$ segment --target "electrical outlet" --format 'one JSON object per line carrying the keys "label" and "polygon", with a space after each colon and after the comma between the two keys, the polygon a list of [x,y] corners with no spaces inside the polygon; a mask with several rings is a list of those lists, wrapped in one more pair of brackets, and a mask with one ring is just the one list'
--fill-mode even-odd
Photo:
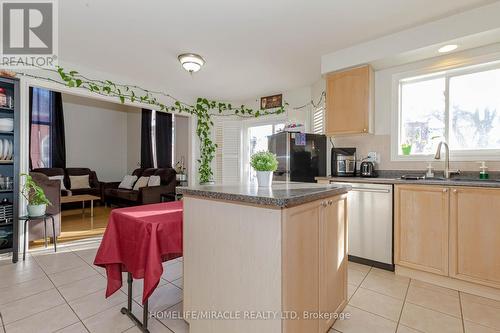
{"label": "electrical outlet", "polygon": [[368,159],[373,162],[377,163],[379,162],[378,159],[378,154],[375,152],[369,152],[368,155]]}

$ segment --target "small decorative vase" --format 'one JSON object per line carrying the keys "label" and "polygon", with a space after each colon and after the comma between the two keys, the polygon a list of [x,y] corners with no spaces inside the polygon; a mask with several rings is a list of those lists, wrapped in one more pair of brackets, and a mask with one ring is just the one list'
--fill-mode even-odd
{"label": "small decorative vase", "polygon": [[258,187],[271,187],[272,183],[273,173],[272,171],[256,171],[257,177]]}
{"label": "small decorative vase", "polygon": [[41,216],[45,215],[46,211],[46,204],[43,204],[39,205],[29,205],[27,206],[28,214],[30,217],[34,217]]}

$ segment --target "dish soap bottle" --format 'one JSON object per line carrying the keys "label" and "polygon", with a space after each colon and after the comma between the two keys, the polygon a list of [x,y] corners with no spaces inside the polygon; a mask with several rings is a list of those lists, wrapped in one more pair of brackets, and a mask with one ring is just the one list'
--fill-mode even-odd
{"label": "dish soap bottle", "polygon": [[431,162],[429,162],[427,167],[426,178],[433,178],[434,176],[434,174],[433,169],[434,169]]}
{"label": "dish soap bottle", "polygon": [[488,179],[489,179],[488,168],[486,165],[487,164],[483,161],[484,162],[479,162],[481,163],[480,170],[479,178],[483,180]]}

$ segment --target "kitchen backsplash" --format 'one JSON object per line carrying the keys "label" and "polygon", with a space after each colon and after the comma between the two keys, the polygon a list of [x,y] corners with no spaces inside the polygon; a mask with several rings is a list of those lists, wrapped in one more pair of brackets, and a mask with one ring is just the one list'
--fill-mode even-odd
{"label": "kitchen backsplash", "polygon": [[[425,170],[429,161],[391,161],[391,152],[390,148],[391,144],[391,139],[390,135],[352,135],[350,136],[340,136],[334,138],[334,143],[336,147],[357,147],[357,156],[367,156],[368,152],[377,152],[380,156],[377,168],[384,170]],[[479,164],[475,161],[462,162],[456,161],[450,161],[450,169],[455,169],[473,171],[479,171]],[[486,163],[490,171],[500,171],[500,161],[491,161]],[[444,160],[436,161],[438,160],[431,159],[435,168],[440,171],[443,168]]]}

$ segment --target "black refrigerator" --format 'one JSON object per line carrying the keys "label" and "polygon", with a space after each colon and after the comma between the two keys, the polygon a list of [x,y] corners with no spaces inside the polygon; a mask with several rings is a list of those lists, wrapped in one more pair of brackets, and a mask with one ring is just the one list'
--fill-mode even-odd
{"label": "black refrigerator", "polygon": [[327,140],[325,135],[303,133],[281,132],[268,137],[268,150],[276,154],[278,161],[278,168],[274,174],[274,180],[283,181],[306,182],[315,182],[315,177],[322,176],[326,176],[326,160]]}

